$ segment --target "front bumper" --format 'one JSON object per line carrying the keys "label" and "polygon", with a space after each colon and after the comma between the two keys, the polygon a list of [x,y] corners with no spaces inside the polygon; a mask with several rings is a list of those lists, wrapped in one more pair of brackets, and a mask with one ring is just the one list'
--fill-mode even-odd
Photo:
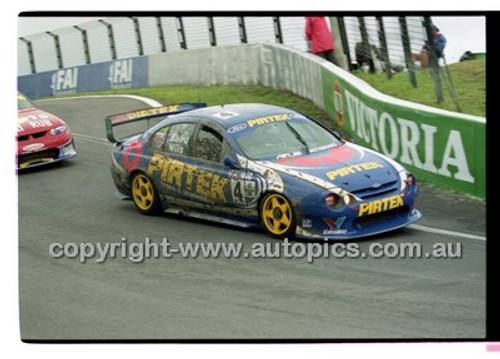
{"label": "front bumper", "polygon": [[392,231],[406,226],[419,220],[422,216],[421,212],[416,209],[412,209],[406,216],[400,213],[390,213],[387,220],[375,221],[357,228],[353,227],[349,229],[336,229],[326,228],[322,231],[313,231],[309,229],[306,229],[298,225],[296,231],[297,238],[313,240],[347,240],[371,236],[386,232]]}
{"label": "front bumper", "polygon": [[308,205],[301,208],[298,217],[296,233],[297,238],[323,240],[346,240],[375,235],[381,233],[391,231],[406,226],[419,220],[423,216],[414,207],[418,192],[416,186],[413,190],[400,192],[395,194],[378,196],[358,202],[350,207],[346,206],[336,209],[330,209],[323,205],[317,206]]}
{"label": "front bumper", "polygon": [[69,142],[61,146],[31,153],[23,154],[17,156],[17,169],[20,170],[46,165],[52,163],[57,162],[68,159],[75,156],[77,153],[75,149],[74,141],[72,138]]}

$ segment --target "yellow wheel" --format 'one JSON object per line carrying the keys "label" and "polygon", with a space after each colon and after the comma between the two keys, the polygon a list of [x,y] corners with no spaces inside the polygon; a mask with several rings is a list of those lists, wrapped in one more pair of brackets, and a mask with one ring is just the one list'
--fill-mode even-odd
{"label": "yellow wheel", "polygon": [[159,198],[157,193],[152,182],[145,174],[141,173],[137,173],[132,177],[131,184],[131,190],[132,198],[137,209],[145,214],[150,214],[157,213],[161,207]]}
{"label": "yellow wheel", "polygon": [[261,221],[267,231],[272,235],[279,238],[293,237],[295,233],[295,221],[293,209],[288,199],[283,195],[276,193],[270,193],[261,201]]}

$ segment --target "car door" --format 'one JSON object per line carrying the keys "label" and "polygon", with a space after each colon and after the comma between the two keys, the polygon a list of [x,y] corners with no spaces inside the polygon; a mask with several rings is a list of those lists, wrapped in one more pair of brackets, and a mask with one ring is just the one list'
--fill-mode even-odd
{"label": "car door", "polygon": [[223,162],[225,155],[231,151],[231,150],[220,131],[213,125],[201,124],[198,129],[193,141],[192,161],[191,164],[196,167],[196,192],[197,196],[194,199],[198,206],[216,212],[230,212],[230,208],[245,208],[244,203],[240,203],[234,200],[232,193],[230,177],[230,173]]}
{"label": "car door", "polygon": [[[263,182],[261,178],[253,172],[246,169],[224,164],[225,157],[237,158],[227,138],[222,134],[225,132],[214,125],[209,124],[200,126],[193,142],[193,157],[196,159],[198,168],[202,171],[213,173],[212,190],[217,189],[221,190],[220,196],[211,196],[209,202],[218,210],[230,213],[234,215],[248,217],[253,217],[257,216],[257,202],[263,187]],[[213,186],[217,177],[218,185]],[[222,195],[222,188],[225,193]]]}
{"label": "car door", "polygon": [[196,172],[192,165],[190,165],[191,160],[190,156],[193,137],[199,124],[192,122],[183,122],[169,125],[162,128],[155,132],[150,138],[148,147],[152,153],[147,170],[156,185],[162,200],[168,205],[177,204],[184,205],[189,202],[192,197],[195,190],[193,182],[193,176]]}

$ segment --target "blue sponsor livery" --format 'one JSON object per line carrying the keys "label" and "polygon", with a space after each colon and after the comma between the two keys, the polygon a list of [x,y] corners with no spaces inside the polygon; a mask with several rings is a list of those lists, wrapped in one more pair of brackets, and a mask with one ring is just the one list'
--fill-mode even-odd
{"label": "blue sponsor livery", "polygon": [[[366,148],[345,141],[313,120],[292,110],[272,105],[256,104],[241,104],[207,107],[203,104],[189,104],[185,103],[109,116],[106,120],[108,138],[115,144],[112,154],[111,176],[122,198],[131,198],[139,212],[150,214],[165,211],[247,227],[262,226],[276,238],[292,237],[335,240],[349,239],[376,234],[405,226],[420,219],[421,213],[413,207],[418,191],[414,176],[393,160]],[[161,120],[143,133],[116,140],[113,133],[114,127],[139,121]]]}

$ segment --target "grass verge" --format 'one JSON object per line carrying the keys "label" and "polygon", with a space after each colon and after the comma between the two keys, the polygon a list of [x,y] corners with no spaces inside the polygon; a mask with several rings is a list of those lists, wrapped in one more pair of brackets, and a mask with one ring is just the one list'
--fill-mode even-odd
{"label": "grass verge", "polygon": [[[391,79],[387,79],[385,73],[370,74],[357,71],[354,74],[382,93],[414,102],[452,111],[457,111],[457,108],[451,96],[443,77],[441,77],[441,83],[443,91],[444,99],[441,103],[437,103],[432,77],[429,69],[422,69],[416,72],[417,88],[411,86],[408,72],[404,72],[396,73]],[[478,59],[448,65],[450,76],[459,98],[462,108],[463,113],[485,117],[486,115],[486,57]]]}

